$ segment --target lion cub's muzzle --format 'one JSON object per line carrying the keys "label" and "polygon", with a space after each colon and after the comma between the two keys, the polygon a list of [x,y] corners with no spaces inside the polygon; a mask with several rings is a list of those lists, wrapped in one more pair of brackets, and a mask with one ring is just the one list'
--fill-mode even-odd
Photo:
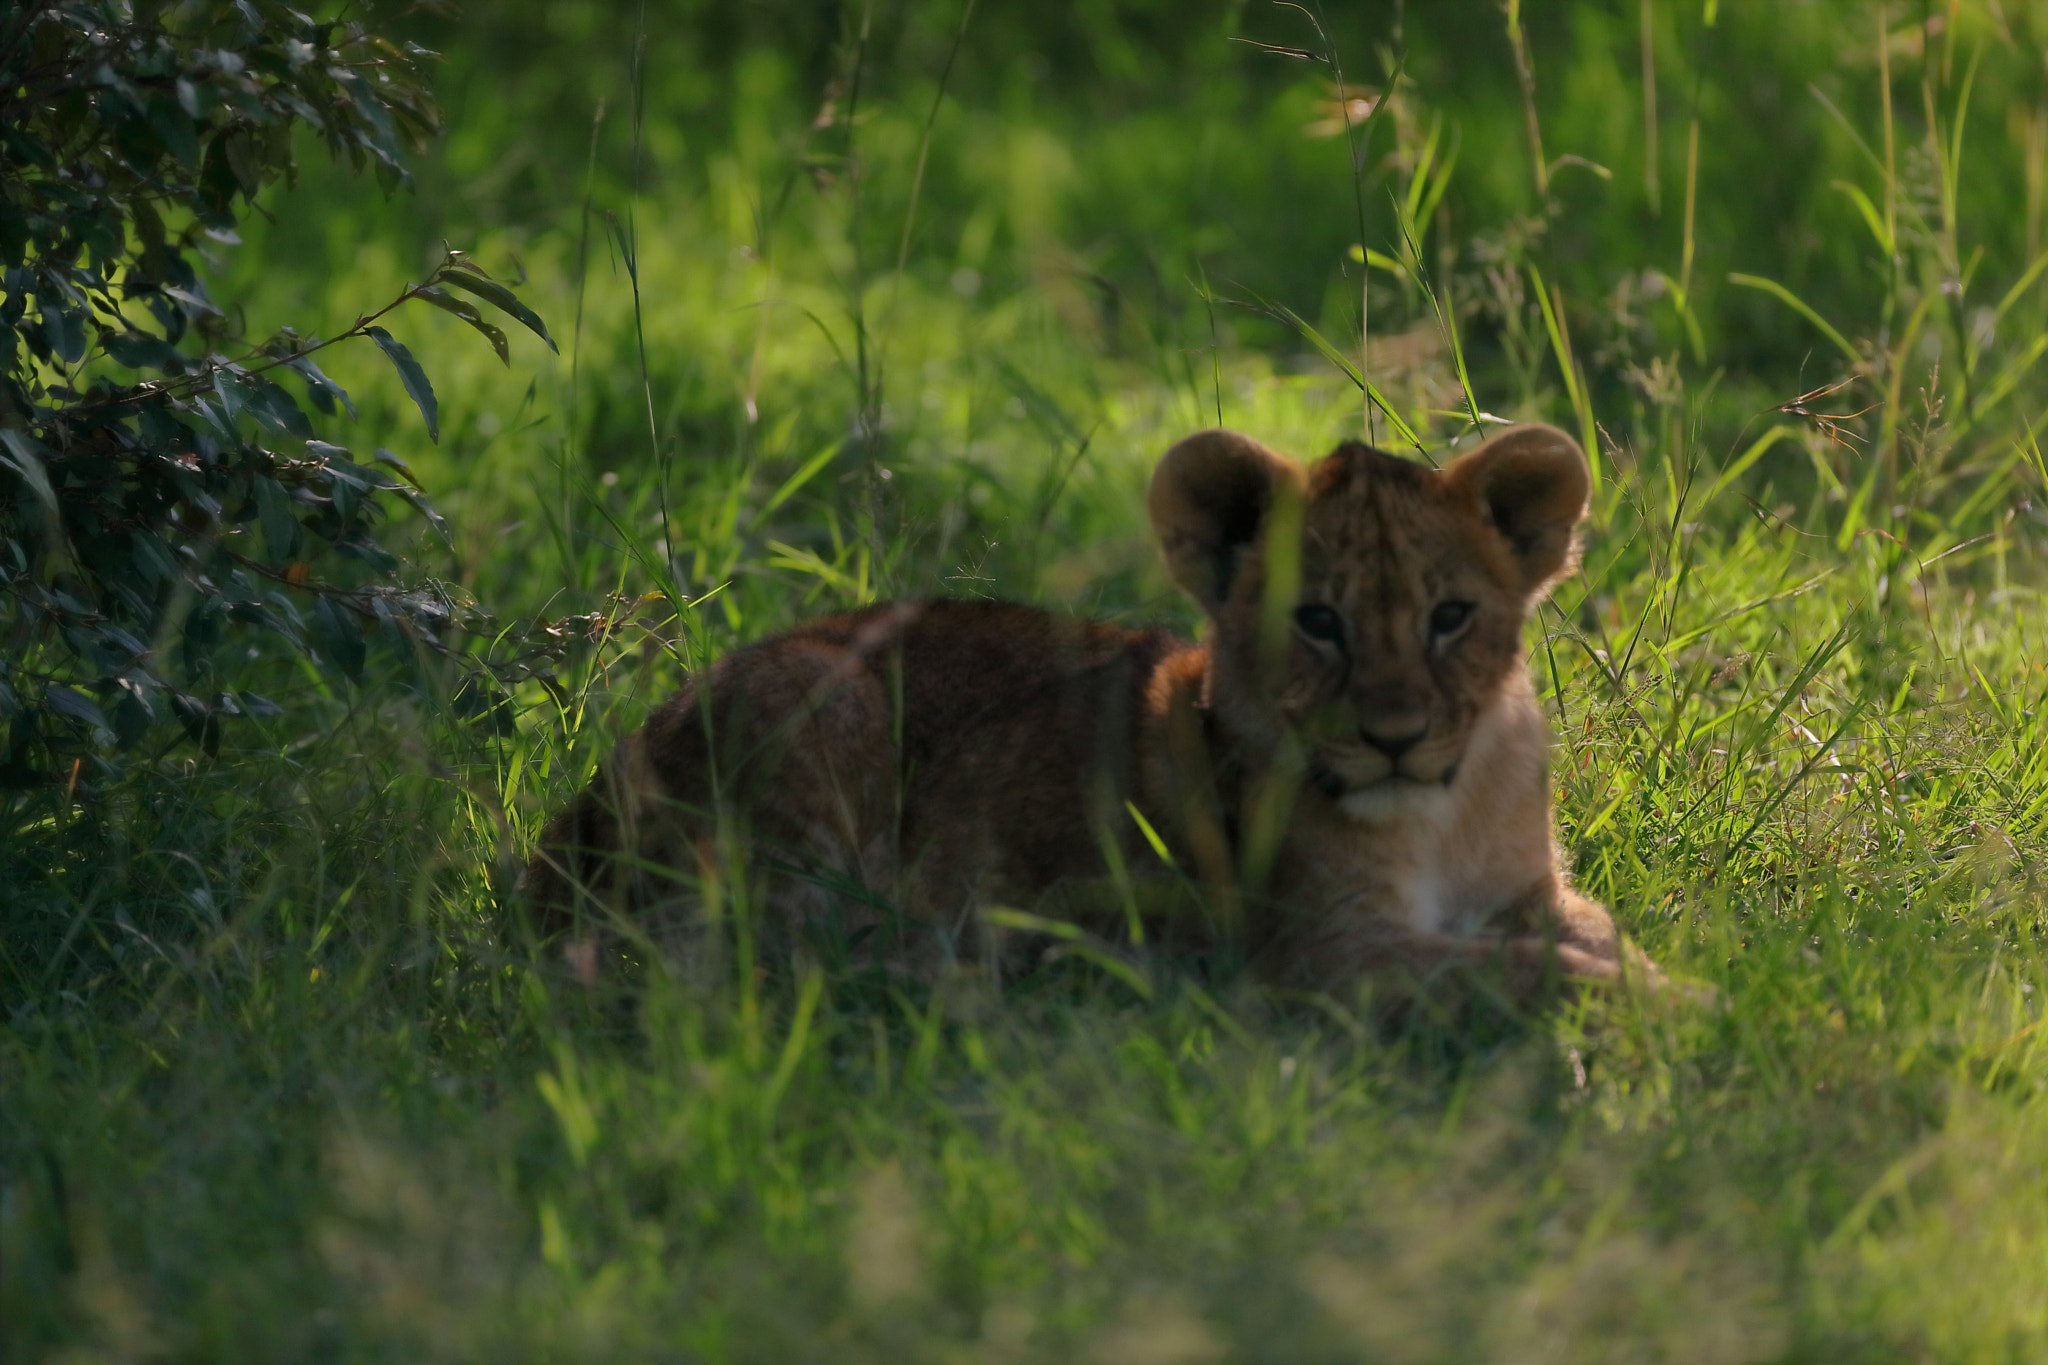
{"label": "lion cub's muzzle", "polygon": [[1398,719],[1359,725],[1357,741],[1324,745],[1317,754],[1317,781],[1326,794],[1337,800],[1371,792],[1373,805],[1398,805],[1408,798],[1440,791],[1455,779],[1464,748],[1460,738],[1434,729],[1426,720]]}
{"label": "lion cub's muzzle", "polygon": [[1303,709],[1289,716],[1309,753],[1308,777],[1326,798],[1337,801],[1359,792],[1375,792],[1374,805],[1399,804],[1406,797],[1440,790],[1454,780],[1466,743],[1465,729],[1416,705],[1372,706],[1353,701]]}
{"label": "lion cub's muzzle", "polygon": [[1398,770],[1402,758],[1415,749],[1429,734],[1428,718],[1397,715],[1359,724],[1359,737],[1369,748],[1377,750]]}

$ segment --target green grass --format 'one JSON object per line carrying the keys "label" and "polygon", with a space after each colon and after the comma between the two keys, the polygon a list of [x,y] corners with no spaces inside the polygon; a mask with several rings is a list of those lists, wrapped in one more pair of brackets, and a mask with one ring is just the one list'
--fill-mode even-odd
{"label": "green grass", "polygon": [[[440,678],[388,647],[362,688],[271,659],[289,715],[235,728],[217,762],[180,750],[90,807],[53,792],[9,796],[0,859],[0,1352],[6,1360],[2021,1361],[2048,1355],[2048,953],[2039,937],[2048,846],[2048,652],[2035,338],[2048,318],[2018,230],[2042,170],[1983,92],[2039,91],[2038,63],[1973,6],[1924,57],[1897,41],[1890,173],[1868,6],[1791,18],[1769,79],[1834,89],[1857,138],[1801,92],[1817,208],[1776,223],[1736,202],[1754,130],[1713,121],[1742,92],[1735,57],[1771,49],[1768,19],[1652,7],[1664,91],[1659,217],[1625,148],[1642,119],[1633,12],[1532,29],[1546,152],[1599,159],[1616,180],[1559,168],[1555,223],[1533,235],[1505,201],[1534,194],[1511,66],[1454,79],[1411,15],[1420,86],[1375,132],[1366,245],[1411,273],[1373,269],[1371,380],[1435,456],[1468,436],[1460,352],[1479,408],[1603,433],[1590,551],[1530,640],[1555,724],[1560,835],[1582,883],[1661,964],[1715,987],[1719,1008],[1604,998],[1537,1018],[1375,1032],[1357,999],[1277,1000],[1232,973],[1159,963],[1152,1000],[1073,960],[995,994],[967,980],[908,990],[771,971],[708,984],[659,974],[584,992],[536,957],[502,893],[542,820],[691,664],[814,613],[895,594],[997,595],[1194,629],[1143,528],[1144,476],[1172,439],[1219,420],[1306,456],[1363,427],[1358,389],[1277,307],[1355,365],[1358,286],[1340,251],[1357,233],[1340,146],[1301,137],[1320,93],[1311,80],[1119,111],[1072,93],[977,94],[972,60],[940,109],[904,272],[894,269],[938,59],[911,43],[883,66],[856,143],[864,177],[813,188],[812,99],[785,53],[662,67],[653,96],[735,71],[716,116],[652,121],[637,202],[618,87],[601,138],[585,258],[582,129],[535,131],[556,195],[547,208],[478,212],[461,244],[526,282],[564,357],[517,338],[510,374],[439,314],[394,322],[442,394],[437,449],[374,352],[330,365],[365,411],[339,439],[400,450],[452,521],[452,546],[401,520],[419,562],[513,620],[609,611],[616,628],[516,695],[512,727],[461,720]],[[329,331],[393,289],[520,129],[474,94],[419,206],[363,206],[318,174],[225,270],[253,319]],[[1250,262],[1131,188],[1212,177],[1284,242],[1285,206],[1257,207],[1261,174],[1322,176],[1321,264]],[[1439,217],[1408,242],[1397,219],[1436,111],[1466,139]],[[1781,403],[1848,370],[1823,329],[1730,269],[1784,284],[1858,353],[1856,387],[1793,412]],[[1773,267],[1779,228],[1856,270],[1819,284]],[[638,226],[639,312],[603,213]],[[1697,213],[1685,218],[1686,126],[1704,126]],[[448,39],[456,93],[491,67]],[[1869,223],[1827,179],[1852,179],[1874,207]],[[1560,281],[1555,339],[1534,290]],[[1961,102],[1976,42],[1985,86]]]}

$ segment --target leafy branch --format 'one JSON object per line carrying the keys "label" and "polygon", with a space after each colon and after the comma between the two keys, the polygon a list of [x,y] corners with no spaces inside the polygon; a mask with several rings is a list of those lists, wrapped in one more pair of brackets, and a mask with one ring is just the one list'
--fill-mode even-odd
{"label": "leafy branch", "polygon": [[[316,429],[316,420],[356,415],[351,398],[315,360],[337,343],[367,337],[393,364],[437,441],[439,409],[424,367],[382,323],[414,299],[459,317],[510,364],[503,316],[555,346],[541,318],[461,251],[448,250],[428,277],[328,340],[284,330],[259,345],[243,341],[208,295],[193,258],[202,241],[235,242],[234,224],[267,185],[294,177],[293,130],[313,130],[333,155],[374,170],[387,191],[407,181],[402,155],[438,130],[439,116],[423,80],[424,49],[397,45],[354,22],[312,20],[276,0],[132,7],[115,0],[62,0],[13,9],[0,23],[0,723],[0,786],[31,789],[62,781],[68,798],[117,773],[157,727],[174,724],[211,752],[225,718],[285,713],[245,685],[281,673],[266,637],[349,685],[362,678],[371,632],[417,663],[442,658],[467,677],[455,695],[489,699],[503,682],[547,673],[549,657],[609,622],[500,628],[460,591],[430,580],[407,582],[378,532],[389,496],[411,503],[439,530],[441,522],[403,458],[381,449],[364,462]],[[296,374],[305,405],[276,381]]]}

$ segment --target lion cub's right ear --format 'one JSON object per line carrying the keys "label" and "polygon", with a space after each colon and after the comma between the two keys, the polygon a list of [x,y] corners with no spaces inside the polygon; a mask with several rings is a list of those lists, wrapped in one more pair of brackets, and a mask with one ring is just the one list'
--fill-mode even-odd
{"label": "lion cub's right ear", "polygon": [[1244,551],[1259,542],[1276,499],[1284,493],[1300,496],[1306,479],[1298,467],[1248,436],[1218,428],[1187,437],[1168,450],[1154,470],[1148,496],[1149,514],[1175,581],[1213,613],[1229,595]]}
{"label": "lion cub's right ear", "polygon": [[1589,464],[1577,441],[1552,425],[1530,424],[1507,429],[1451,463],[1444,471],[1445,482],[1475,501],[1485,520],[1506,539],[1520,570],[1524,591],[1538,594],[1575,566],[1575,531],[1587,512],[1591,488]]}

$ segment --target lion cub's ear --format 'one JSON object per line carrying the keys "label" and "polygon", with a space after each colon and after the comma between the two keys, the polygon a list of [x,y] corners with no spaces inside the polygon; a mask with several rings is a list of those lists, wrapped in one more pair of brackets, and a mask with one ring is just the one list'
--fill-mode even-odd
{"label": "lion cub's ear", "polygon": [[1510,428],[1453,462],[1443,473],[1449,485],[1475,499],[1484,517],[1509,543],[1520,569],[1524,591],[1537,592],[1570,569],[1575,553],[1575,530],[1587,511],[1591,483],[1587,461],[1578,443],[1566,433],[1548,425],[1527,425]]}
{"label": "lion cub's ear", "polygon": [[1259,542],[1269,512],[1280,495],[1300,496],[1306,482],[1300,468],[1249,437],[1226,429],[1200,432],[1175,444],[1161,459],[1151,479],[1147,504],[1174,580],[1213,613],[1229,595],[1243,551]]}

